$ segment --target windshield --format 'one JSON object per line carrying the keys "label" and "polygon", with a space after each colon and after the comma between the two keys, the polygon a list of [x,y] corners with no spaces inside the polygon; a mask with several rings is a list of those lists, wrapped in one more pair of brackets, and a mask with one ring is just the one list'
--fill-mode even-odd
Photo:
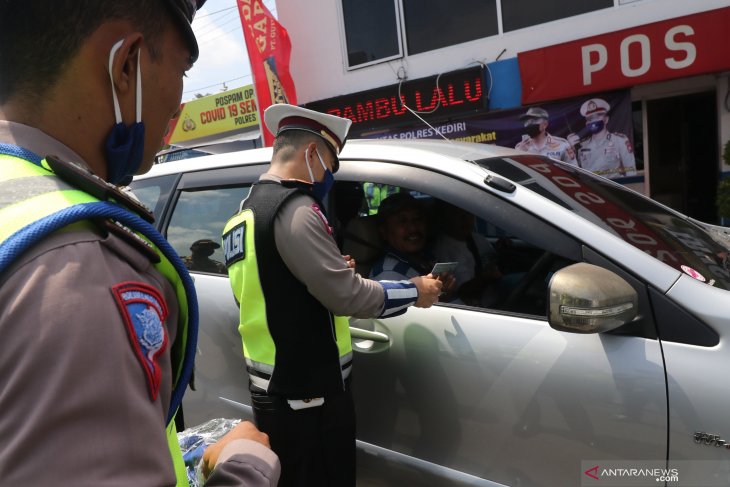
{"label": "windshield", "polygon": [[475,161],[480,165],[544,196],[608,230],[630,244],[678,270],[686,273],[694,278],[725,290],[730,289],[730,241],[726,233],[717,228],[700,223],[666,208],[640,194],[610,181],[579,170],[570,165],[542,157],[525,155],[501,158],[492,158]]}

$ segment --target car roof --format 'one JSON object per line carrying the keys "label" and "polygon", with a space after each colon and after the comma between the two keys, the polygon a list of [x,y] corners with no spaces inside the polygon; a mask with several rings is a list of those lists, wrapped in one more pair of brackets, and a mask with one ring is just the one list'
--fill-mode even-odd
{"label": "car roof", "polygon": [[[459,173],[463,171],[472,172],[477,166],[469,162],[492,157],[500,157],[523,154],[524,152],[494,145],[458,142],[443,140],[412,140],[354,139],[348,140],[339,157],[341,161],[358,160],[397,161],[432,169],[439,168],[443,169],[447,162],[450,172]],[[272,148],[268,147],[186,159],[155,164],[149,172],[134,179],[136,179],[195,171],[244,165],[269,164],[272,154]],[[483,168],[479,168],[481,175],[486,172]]]}

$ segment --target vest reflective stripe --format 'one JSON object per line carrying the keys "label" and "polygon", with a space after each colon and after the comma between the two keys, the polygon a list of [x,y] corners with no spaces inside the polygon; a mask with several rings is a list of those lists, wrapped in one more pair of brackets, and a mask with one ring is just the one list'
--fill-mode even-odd
{"label": "vest reflective stripe", "polygon": [[0,181],[0,210],[19,201],[55,191],[66,190],[73,188],[54,177],[48,176],[33,176],[31,177],[23,177],[8,181]]}
{"label": "vest reflective stripe", "polygon": [[[257,387],[264,390],[268,390],[271,376],[273,373],[274,367],[270,365],[252,361],[246,357],[246,363],[250,373],[249,377],[252,383]],[[352,361],[353,355],[351,351],[340,357],[340,362],[342,378],[344,380],[350,376],[352,369]]]}
{"label": "vest reflective stripe", "polygon": [[[45,236],[71,223],[93,217],[112,218],[128,225],[146,229],[151,235],[158,232],[136,215],[111,203],[103,202],[80,190],[75,189],[47,170],[30,160],[24,160],[6,152],[7,145],[2,145],[0,152],[0,165],[3,169],[0,178],[0,219],[3,223],[0,232],[0,272],[4,271],[14,258]],[[171,400],[171,408],[168,413],[167,438],[179,486],[188,486],[188,480],[176,435],[174,445],[169,431],[175,432],[174,415],[189,377],[184,371],[192,366],[191,360],[195,350],[187,350],[187,339],[195,340],[197,328],[197,306],[190,306],[191,329],[188,336],[188,293],[194,301],[195,295],[191,283],[184,284],[174,264],[164,254],[175,255],[170,249],[161,250],[148,236],[139,231],[139,235],[149,242],[160,257],[160,262],[154,266],[173,284],[177,294],[180,310],[178,337],[175,348],[178,362],[173,368],[176,372],[176,382]],[[169,246],[160,236],[156,243]],[[180,262],[177,267],[185,269]]]}
{"label": "vest reflective stripe", "polygon": [[[4,207],[0,209],[0,215],[4,224],[0,227],[0,241],[4,241],[33,221],[38,221],[55,213],[60,209],[76,204],[91,203],[99,200],[79,190],[72,189],[64,191],[56,191],[39,195]],[[0,164],[4,165],[4,161],[0,160]]]}

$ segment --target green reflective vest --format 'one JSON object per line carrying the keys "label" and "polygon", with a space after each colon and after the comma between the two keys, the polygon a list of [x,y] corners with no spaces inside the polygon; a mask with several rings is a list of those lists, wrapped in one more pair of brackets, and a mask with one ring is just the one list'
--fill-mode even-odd
{"label": "green reflective vest", "polygon": [[289,271],[278,252],[274,238],[274,220],[281,205],[288,199],[302,190],[271,182],[260,182],[253,186],[239,213],[226,223],[223,234],[223,247],[233,292],[240,305],[240,320],[239,327],[252,390],[293,399],[306,399],[343,391],[352,366],[352,349],[348,318],[335,316],[308,292],[306,286]]}
{"label": "green reflective vest", "polygon": [[[0,150],[0,206],[0,254],[3,258],[3,264],[0,268],[1,273],[7,266],[6,258],[18,255],[33,244],[32,239],[24,238],[19,241],[16,237],[40,221],[48,222],[55,221],[59,227],[81,220],[74,216],[74,209],[84,209],[83,205],[100,203],[99,199],[66,183],[53,173],[45,160],[38,165],[30,159],[8,154],[5,148],[13,146],[4,145]],[[176,291],[180,312],[178,339],[171,353],[177,360],[173,367],[177,384],[181,377],[187,347],[191,345],[188,341],[188,299],[181,279],[172,263],[148,237],[138,232],[139,236],[145,239],[161,258],[154,267],[171,282]],[[173,415],[166,428],[168,443],[175,470],[178,486],[189,486],[188,478],[177,437]],[[3,187],[13,191],[3,191]]]}

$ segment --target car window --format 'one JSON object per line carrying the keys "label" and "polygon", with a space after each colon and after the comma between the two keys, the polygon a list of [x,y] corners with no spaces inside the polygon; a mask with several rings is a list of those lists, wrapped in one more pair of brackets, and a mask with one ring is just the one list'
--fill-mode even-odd
{"label": "car window", "polygon": [[226,222],[237,212],[241,202],[248,194],[249,186],[213,188],[180,191],[167,230],[167,239],[183,260],[188,269],[192,271],[226,275],[223,253],[220,243],[222,231]]}
{"label": "car window", "polygon": [[140,180],[135,180],[130,183],[129,187],[136,198],[153,212],[157,222],[163,213],[165,204],[168,200],[175,183],[176,175],[168,175],[166,176],[153,177]]}
{"label": "car window", "polygon": [[[429,193],[428,184],[413,183],[410,187],[398,186],[386,181],[372,181],[352,182],[338,181],[337,186],[350,188],[351,201],[365,202],[350,207],[365,209],[356,213],[350,212],[349,217],[342,225],[340,239],[343,254],[351,254],[357,262],[356,269],[361,275],[375,279],[404,279],[428,273],[434,262],[459,262],[453,274],[456,281],[453,290],[442,298],[442,304],[531,315],[544,319],[547,313],[546,292],[550,278],[556,270],[580,260],[578,245],[541,245],[551,240],[556,241],[553,233],[547,234],[533,222],[534,216],[524,214],[519,218],[512,216],[507,219],[524,220],[508,228],[484,214],[478,215],[463,207],[459,197],[460,191],[458,185],[440,185],[453,189],[452,197],[440,193],[438,198]],[[394,219],[392,225],[386,224],[378,217],[380,204],[386,197],[399,193],[409,193],[417,202],[423,214],[424,226],[404,231],[403,240],[419,241],[418,233],[424,231],[423,251],[418,253],[400,252],[398,237],[388,238],[388,232],[398,233],[398,220]],[[488,192],[477,192],[484,201],[474,201],[476,207],[486,209],[495,206],[487,204]],[[385,195],[377,194],[374,199],[372,188],[384,191]],[[333,201],[336,214],[339,201]]]}

